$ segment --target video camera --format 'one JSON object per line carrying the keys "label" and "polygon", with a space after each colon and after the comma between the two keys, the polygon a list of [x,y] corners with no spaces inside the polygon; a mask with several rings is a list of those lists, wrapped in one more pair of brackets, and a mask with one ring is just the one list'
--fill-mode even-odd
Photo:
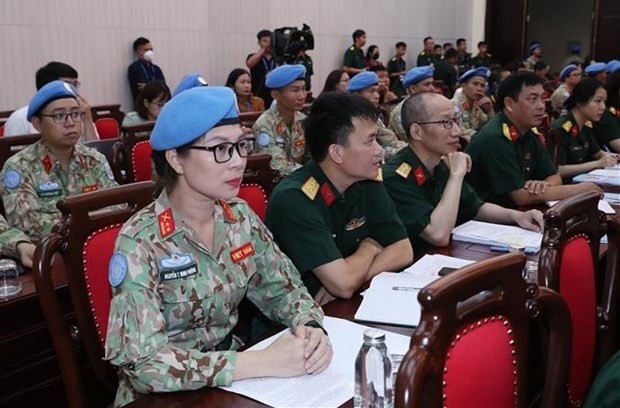
{"label": "video camera", "polygon": [[303,24],[301,31],[296,27],[283,27],[273,30],[272,47],[271,45],[272,51],[274,57],[281,62],[290,63],[294,63],[301,49],[310,50],[314,50],[314,39],[311,28],[307,24]]}

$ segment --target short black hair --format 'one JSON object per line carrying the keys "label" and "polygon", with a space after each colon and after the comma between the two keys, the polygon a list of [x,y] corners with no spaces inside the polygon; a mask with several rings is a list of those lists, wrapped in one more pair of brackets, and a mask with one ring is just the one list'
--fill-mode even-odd
{"label": "short black hair", "polygon": [[270,37],[272,36],[272,32],[271,31],[267,29],[263,29],[258,32],[256,36],[258,40],[265,37]]}
{"label": "short black hair", "polygon": [[443,42],[443,47],[444,49],[448,47],[453,47],[453,44],[450,42],[445,42],[444,44]]}
{"label": "short black hair", "polygon": [[435,50],[438,49],[443,49],[442,45],[438,44],[434,44],[436,45],[432,48]]}
{"label": "short black hair", "polygon": [[136,39],[133,44],[133,48],[134,52],[137,52],[138,48],[143,45],[150,43],[150,42],[151,41],[144,37],[140,37]]}
{"label": "short black hair", "polygon": [[401,41],[400,41],[395,44],[395,48],[400,48],[404,47],[406,48],[407,46],[405,42]]}
{"label": "short black hair", "polygon": [[539,60],[534,64],[533,69],[535,72],[538,71],[542,70],[548,67],[549,65],[545,62],[541,60]]}
{"label": "short black hair", "polygon": [[378,72],[387,71],[387,67],[386,67],[383,65],[376,65],[371,67],[370,68],[369,66],[368,71],[373,72]]}
{"label": "short black hair", "polygon": [[352,36],[353,42],[355,42],[357,38],[361,37],[367,34],[366,33],[364,30],[360,29],[356,29],[353,33]]}
{"label": "short black hair", "polygon": [[37,90],[41,89],[45,85],[53,81],[57,80],[61,78],[78,78],[78,72],[74,68],[67,64],[60,62],[55,61],[51,61],[42,67],[38,69],[35,75],[36,86]]}
{"label": "short black hair", "polygon": [[426,100],[429,96],[435,94],[432,92],[421,92],[409,96],[404,103],[401,112],[401,122],[406,135],[409,140],[411,137],[410,130],[411,124],[429,121],[430,113],[427,109]]}
{"label": "short black hair", "polygon": [[434,38],[430,36],[428,36],[424,38],[423,41],[423,42],[425,46],[428,40],[432,40]]}
{"label": "short black hair", "polygon": [[243,68],[234,68],[229,74],[226,81],[225,86],[232,88],[234,91],[234,86],[238,78],[242,75],[247,74],[251,79],[251,75],[249,71]]}
{"label": "short black hair", "polygon": [[458,38],[456,42],[457,46],[459,46],[464,42],[466,42],[466,39],[464,38]]}
{"label": "short black hair", "polygon": [[148,120],[148,110],[143,101],[151,102],[163,95],[163,101],[165,102],[171,99],[171,94],[169,88],[163,83],[159,81],[149,81],[145,85],[139,93],[134,104],[134,109],[142,119]]}
{"label": "short black hair", "polygon": [[508,97],[516,101],[521,93],[524,87],[529,87],[537,85],[543,85],[543,80],[533,72],[525,71],[513,73],[502,81],[499,85],[497,95],[497,104],[500,110],[505,107],[504,99]]}
{"label": "short black hair", "polygon": [[321,162],[327,157],[329,146],[333,144],[348,145],[348,135],[354,130],[353,118],[367,119],[375,123],[377,116],[377,111],[374,105],[364,98],[356,94],[327,92],[320,95],[313,103],[308,117],[303,121],[304,135],[312,159],[317,162]]}
{"label": "short black hair", "polygon": [[448,60],[448,59],[456,57],[460,56],[459,55],[459,51],[453,48],[449,48],[444,54],[444,59]]}
{"label": "short black hair", "polygon": [[477,45],[478,49],[479,48],[484,45],[487,45],[487,42],[483,41],[479,41]]}
{"label": "short black hair", "polygon": [[593,78],[584,78],[576,85],[568,98],[564,101],[564,106],[567,110],[571,110],[578,105],[582,105],[588,103],[593,97],[598,89],[601,88],[606,89],[604,85],[599,81]]}

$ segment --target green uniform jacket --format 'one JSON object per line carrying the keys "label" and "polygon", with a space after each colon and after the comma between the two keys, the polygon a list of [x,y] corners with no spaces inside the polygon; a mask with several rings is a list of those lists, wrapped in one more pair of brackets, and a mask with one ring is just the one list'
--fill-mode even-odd
{"label": "green uniform jacket", "polygon": [[[390,75],[394,73],[404,72],[406,69],[406,61],[400,57],[394,56],[389,60],[387,67],[388,72]],[[406,93],[401,80],[404,75],[403,73],[400,77],[390,77],[390,90],[395,93],[398,97],[402,97]]]}
{"label": "green uniform jacket", "polygon": [[533,130],[529,130],[521,136],[503,112],[497,115],[485,126],[478,132],[466,149],[472,160],[472,170],[466,179],[475,190],[483,201],[495,203],[505,207],[514,207],[514,202],[508,197],[508,193],[522,188],[527,180],[543,180],[557,171],[545,147],[538,136]]}
{"label": "green uniform jacket", "polygon": [[273,105],[261,115],[254,124],[252,129],[257,141],[258,153],[267,153],[271,154],[270,167],[286,175],[302,165],[306,160],[306,144],[302,125],[301,121],[306,118],[306,115],[300,112],[295,112],[295,117],[291,127],[286,125],[276,105]]}
{"label": "green uniform jacket", "polygon": [[[348,67],[360,69],[365,69],[365,59],[363,50],[353,45],[347,49],[344,54],[344,61],[343,65]],[[356,74],[352,74],[350,76],[352,77]]]}
{"label": "green uniform jacket", "polygon": [[23,242],[30,242],[30,239],[21,231],[15,228],[11,228],[8,224],[4,217],[0,216],[0,252],[3,256],[7,256],[19,259],[19,257],[16,248],[18,243]]}
{"label": "green uniform jacket", "polygon": [[593,126],[591,122],[586,122],[580,130],[571,112],[555,120],[552,124],[552,128],[558,136],[557,161],[557,165],[574,164],[580,164],[586,162],[591,161],[593,155],[600,151],[600,148],[594,137]]}
{"label": "green uniform jacket", "polygon": [[3,181],[2,197],[8,222],[28,235],[33,242],[38,242],[46,235],[50,233],[54,224],[60,220],[61,215],[56,206],[57,201],[65,197],[109,187],[117,185],[105,156],[94,149],[86,147],[79,142],[75,145],[69,168],[65,171],[57,160],[39,140],[8,159],[5,164],[0,175]]}
{"label": "green uniform jacket", "polygon": [[312,272],[314,268],[351,255],[358,249],[359,242],[365,238],[370,237],[385,247],[407,237],[406,230],[397,215],[393,203],[381,182],[367,180],[355,183],[341,195],[316,163],[311,161],[281,181],[274,190],[270,198],[265,222],[272,232],[276,241],[302,274],[302,279],[314,297],[322,285]]}
{"label": "green uniform jacket", "polygon": [[422,51],[418,56],[416,66],[420,67],[422,66],[435,65],[436,63],[436,59],[435,55],[431,53],[427,53],[426,51]]}
{"label": "green uniform jacket", "polygon": [[583,407],[586,408],[615,408],[620,407],[620,352],[614,355],[603,367],[599,372],[589,391],[587,398]]}
{"label": "green uniform jacket", "polygon": [[213,249],[207,249],[198,235],[171,206],[165,191],[157,200],[136,214],[125,223],[116,241],[115,252],[110,263],[110,281],[113,291],[104,357],[119,368],[119,387],[114,406],[121,406],[135,400],[140,393],[177,391],[232,384],[238,341],[222,345],[238,321],[237,306],[245,295],[269,317],[292,328],[312,320],[322,323],[323,313],[304,288],[296,268],[273,242],[270,233],[245,202],[234,198],[229,204],[221,200],[216,203],[214,213],[215,225]]}
{"label": "green uniform jacket", "polygon": [[479,54],[474,57],[471,60],[470,64],[473,68],[477,68],[483,66],[488,68],[490,67],[492,63],[492,59],[490,54],[487,54],[483,56]]}
{"label": "green uniform jacket", "polygon": [[[420,235],[430,222],[431,214],[442,198],[449,176],[449,170],[443,162],[436,166],[432,174],[424,165],[411,148],[407,147],[399,151],[383,168],[383,177],[386,190],[394,202],[397,212],[407,229],[408,234],[414,248],[414,252],[419,255],[421,251],[427,250],[428,246],[423,243]],[[483,203],[472,188],[467,183],[463,181],[458,210],[457,225],[470,220],[475,217]]]}
{"label": "green uniform jacket", "polygon": [[599,121],[594,123],[594,135],[600,147],[601,146],[606,146],[610,151],[614,151],[610,147],[610,142],[614,140],[620,139],[620,108],[610,106],[604,113]]}

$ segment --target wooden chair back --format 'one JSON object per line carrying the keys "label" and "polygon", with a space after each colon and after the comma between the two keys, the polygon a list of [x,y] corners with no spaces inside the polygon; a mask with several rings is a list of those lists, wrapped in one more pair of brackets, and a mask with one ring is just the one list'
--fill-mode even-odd
{"label": "wooden chair back", "polygon": [[155,122],[149,122],[143,124],[124,127],[123,126],[121,140],[113,145],[112,158],[112,168],[115,178],[119,184],[124,184],[139,181],[152,180],[152,166],[151,153],[152,149],[149,141],[150,135],[154,127]]}

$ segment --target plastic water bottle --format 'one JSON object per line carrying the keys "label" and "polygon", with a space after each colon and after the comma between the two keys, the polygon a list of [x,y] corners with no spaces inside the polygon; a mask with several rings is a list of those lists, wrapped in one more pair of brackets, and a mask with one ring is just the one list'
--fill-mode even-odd
{"label": "plastic water bottle", "polygon": [[364,332],[364,342],[357,356],[355,364],[355,384],[354,407],[359,408],[392,408],[392,395],[393,387],[392,383],[391,362],[385,342],[385,333],[379,330],[373,329],[369,329]]}

